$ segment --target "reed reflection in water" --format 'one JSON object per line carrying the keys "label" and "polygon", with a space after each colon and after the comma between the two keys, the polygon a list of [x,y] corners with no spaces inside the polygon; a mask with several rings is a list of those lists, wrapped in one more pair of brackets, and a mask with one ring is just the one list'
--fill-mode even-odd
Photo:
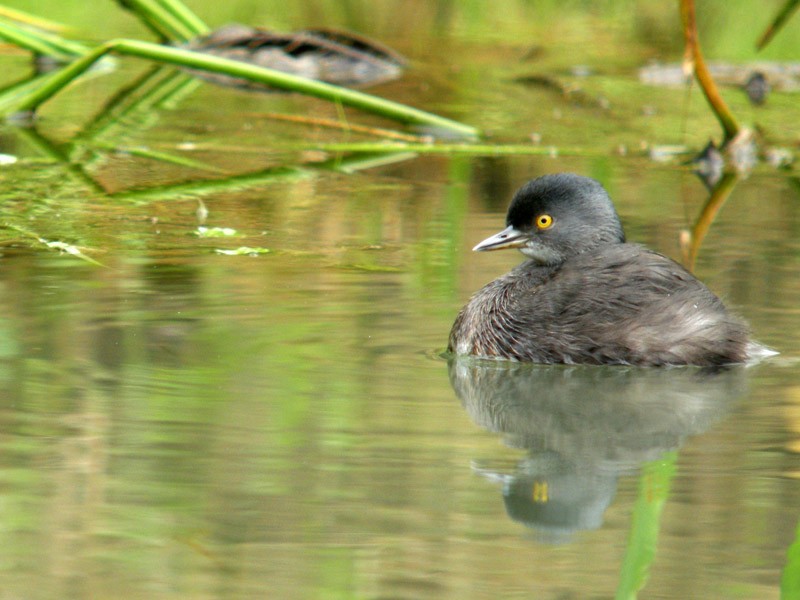
{"label": "reed reflection in water", "polygon": [[547,366],[480,360],[466,357],[449,361],[450,383],[473,421],[487,430],[500,433],[508,446],[527,450],[511,474],[486,466],[475,467],[479,474],[501,485],[508,516],[538,531],[549,541],[565,541],[574,531],[599,528],[615,494],[618,475],[635,472],[639,466],[680,448],[688,437],[702,433],[721,420],[747,389],[746,367],[723,369],[673,368],[669,369],[581,366]]}

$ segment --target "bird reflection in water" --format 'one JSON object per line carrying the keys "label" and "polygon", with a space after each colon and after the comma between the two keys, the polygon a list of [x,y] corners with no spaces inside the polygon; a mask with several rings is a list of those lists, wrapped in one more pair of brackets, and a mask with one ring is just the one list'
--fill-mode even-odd
{"label": "bird reflection in water", "polygon": [[664,369],[624,367],[537,365],[459,357],[448,361],[451,385],[475,424],[501,434],[507,445],[528,451],[511,474],[486,466],[475,467],[476,472],[489,480],[500,484],[507,512],[512,519],[536,530],[544,540],[554,542],[567,541],[572,532],[600,528],[605,511],[615,497],[618,476],[635,472],[639,466],[680,448],[689,436],[702,433],[724,417],[738,398],[746,392],[746,367],[706,369],[691,367]]}

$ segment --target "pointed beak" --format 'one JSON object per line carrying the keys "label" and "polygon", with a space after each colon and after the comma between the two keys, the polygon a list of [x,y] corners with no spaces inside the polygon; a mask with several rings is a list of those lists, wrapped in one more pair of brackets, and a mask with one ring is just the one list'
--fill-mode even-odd
{"label": "pointed beak", "polygon": [[528,234],[518,230],[511,225],[502,231],[482,241],[473,248],[473,251],[489,251],[510,248],[524,247],[529,238]]}

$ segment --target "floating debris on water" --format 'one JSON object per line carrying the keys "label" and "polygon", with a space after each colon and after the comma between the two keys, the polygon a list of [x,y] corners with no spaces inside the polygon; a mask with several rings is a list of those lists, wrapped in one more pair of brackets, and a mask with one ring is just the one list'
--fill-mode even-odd
{"label": "floating debris on water", "polygon": [[[577,84],[567,81],[563,81],[556,77],[546,74],[535,74],[522,75],[515,78],[514,82],[530,87],[534,87],[558,93],[572,105],[587,107],[597,107],[607,111],[610,107],[610,103],[608,99],[602,96],[593,96],[589,94]],[[588,73],[582,76],[588,76]]]}
{"label": "floating debris on water", "polygon": [[195,232],[196,237],[210,238],[229,237],[238,235],[238,231],[232,228],[220,227],[211,227],[199,226]]}
{"label": "floating debris on water", "polygon": [[235,249],[215,249],[214,252],[218,254],[229,256],[255,256],[273,252],[270,249],[261,247],[240,247]]}
{"label": "floating debris on water", "polygon": [[763,73],[756,71],[749,78],[743,87],[751,103],[755,105],[762,105],[766,100],[771,88],[769,83]]}
{"label": "floating debris on water", "polygon": [[[800,62],[765,62],[738,64],[715,62],[709,63],[709,69],[712,76],[718,84],[745,88],[750,80],[755,76],[757,85],[764,86],[766,90],[785,92],[800,92]],[[691,80],[691,74],[687,75],[680,63],[663,64],[656,63],[645,66],[639,70],[639,80],[645,84],[657,86],[683,86]],[[763,83],[758,82],[763,78]]]}
{"label": "floating debris on water", "polygon": [[689,152],[689,148],[684,145],[654,145],[648,149],[648,157],[655,162],[664,163],[671,162],[677,157],[681,156]]}
{"label": "floating debris on water", "polygon": [[773,147],[765,150],[764,155],[765,161],[773,167],[777,169],[782,168],[790,168],[794,160],[794,155],[788,148]]}
{"label": "floating debris on water", "polygon": [[723,175],[725,163],[722,154],[713,142],[709,141],[705,148],[692,161],[695,167],[695,171],[700,178],[709,190],[713,190]]}

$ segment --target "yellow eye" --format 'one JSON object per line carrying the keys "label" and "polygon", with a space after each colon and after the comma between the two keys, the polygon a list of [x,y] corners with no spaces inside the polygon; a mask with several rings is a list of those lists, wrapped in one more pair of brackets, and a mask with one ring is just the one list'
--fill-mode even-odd
{"label": "yellow eye", "polygon": [[547,214],[543,214],[536,218],[535,223],[538,229],[542,230],[547,229],[552,226],[553,222],[553,218]]}

